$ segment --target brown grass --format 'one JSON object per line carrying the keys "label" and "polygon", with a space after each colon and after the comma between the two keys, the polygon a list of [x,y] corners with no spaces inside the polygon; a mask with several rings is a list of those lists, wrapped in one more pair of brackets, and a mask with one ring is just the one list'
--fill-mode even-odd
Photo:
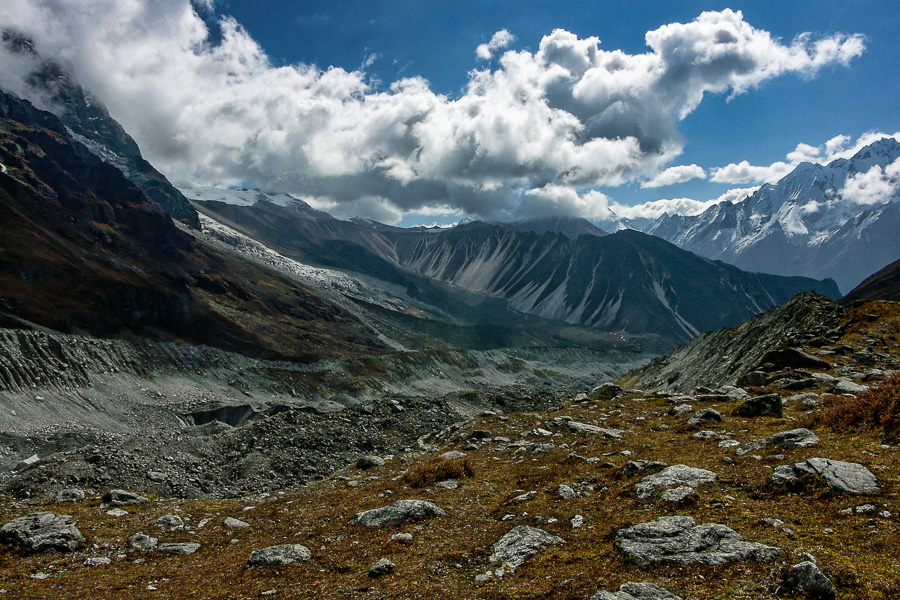
{"label": "brown grass", "polygon": [[812,425],[824,425],[836,431],[867,429],[881,430],[886,442],[900,441],[900,375],[894,375],[875,387],[855,397],[845,396],[829,396],[823,409],[808,418]]}
{"label": "brown grass", "polygon": [[461,479],[465,477],[474,477],[475,472],[468,457],[448,460],[437,456],[425,463],[416,465],[404,476],[404,481],[414,488],[422,488],[447,479]]}

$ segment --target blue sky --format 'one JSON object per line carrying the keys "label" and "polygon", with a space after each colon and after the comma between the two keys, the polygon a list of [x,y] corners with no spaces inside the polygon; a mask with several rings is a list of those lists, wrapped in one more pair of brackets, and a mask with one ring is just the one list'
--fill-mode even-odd
{"label": "blue sky", "polygon": [[[900,96],[900,5],[892,1],[675,2],[341,1],[328,3],[225,0],[147,2],[35,0],[27,3],[0,4],[0,19],[34,38],[40,52],[65,64],[137,140],[146,156],[174,180],[219,185],[252,185],[292,193],[343,218],[357,215],[406,224],[455,221],[466,214],[501,219],[566,213],[601,220],[613,209],[663,199],[693,199],[665,206],[677,210],[696,210],[706,201],[777,178],[802,159],[824,161],[852,150],[867,132],[896,133],[900,128],[896,99]],[[22,66],[0,54],[0,85],[15,90]]]}

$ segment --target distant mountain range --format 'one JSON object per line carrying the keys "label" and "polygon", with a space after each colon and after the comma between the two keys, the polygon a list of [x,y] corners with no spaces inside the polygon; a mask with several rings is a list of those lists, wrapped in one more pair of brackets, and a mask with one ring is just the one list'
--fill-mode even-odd
{"label": "distant mountain range", "polygon": [[875,167],[883,169],[900,158],[900,143],[891,138],[884,138],[862,149],[850,159],[838,159],[826,165],[803,163],[775,184],[764,185],[749,197],[737,203],[722,202],[695,216],[665,215],[649,223],[633,222],[631,226],[669,241],[682,248],[711,259],[721,260],[747,270],[783,275],[801,275],[819,279],[832,277],[846,293],[868,276],[900,257],[900,204],[897,197],[871,204],[859,204],[844,196],[843,190],[849,179]]}

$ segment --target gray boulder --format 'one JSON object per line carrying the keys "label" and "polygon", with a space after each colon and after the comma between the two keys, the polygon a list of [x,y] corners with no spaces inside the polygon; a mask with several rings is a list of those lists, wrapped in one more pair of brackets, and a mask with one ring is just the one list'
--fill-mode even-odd
{"label": "gray boulder", "polygon": [[174,530],[182,530],[184,527],[184,522],[182,518],[177,515],[172,514],[169,514],[161,516],[152,522],[153,526],[161,528],[168,528]]}
{"label": "gray boulder", "polygon": [[596,435],[601,435],[605,437],[618,440],[622,439],[623,430],[604,428],[589,424],[573,421],[568,421],[567,426],[570,431],[577,433]]}
{"label": "gray boulder", "polygon": [[83,490],[76,488],[71,488],[67,489],[61,490],[56,494],[55,500],[57,503],[68,502],[73,502],[82,500],[85,498],[85,494]]}
{"label": "gray boulder", "polygon": [[250,524],[242,520],[231,517],[227,517],[224,521],[224,527],[231,529],[239,529],[246,528],[250,527]]}
{"label": "gray boulder", "polygon": [[818,600],[834,600],[835,596],[835,590],[833,585],[829,578],[825,576],[815,563],[810,561],[806,561],[792,566],[792,578],[794,586],[806,596]]}
{"label": "gray boulder", "polygon": [[644,499],[651,497],[658,489],[680,486],[686,486],[694,488],[702,484],[715,482],[717,475],[711,471],[692,467],[683,464],[679,464],[668,467],[657,473],[647,476],[634,487],[638,497]]}
{"label": "gray boulder", "polygon": [[821,458],[810,458],[805,461],[791,465],[783,465],[776,468],[773,473],[770,481],[775,487],[795,486],[815,477],[820,477],[836,492],[862,495],[867,494],[876,494],[880,492],[876,476],[864,466],[860,464]]}
{"label": "gray boulder", "polygon": [[520,525],[511,530],[492,545],[491,561],[500,563],[506,571],[511,572],[523,564],[526,559],[549,545],[564,544],[564,540],[541,529]]}
{"label": "gray boulder", "polygon": [[684,516],[665,516],[649,522],[622,529],[616,534],[615,545],[619,550],[639,564],[644,565],[649,563],[672,562],[683,564],[707,564],[716,565],[736,561],[751,561],[764,562],[774,560],[781,549],[747,541],[727,526],[719,524],[696,524],[693,518]]}
{"label": "gray boulder", "polygon": [[143,551],[150,551],[157,547],[158,543],[158,539],[139,532],[134,534],[128,538],[129,544],[136,549]]}
{"label": "gray boulder", "polygon": [[818,444],[819,438],[812,432],[807,429],[799,428],[774,434],[766,438],[743,445],[737,451],[737,455],[742,455],[768,447],[772,446],[785,449],[802,448]]}
{"label": "gray boulder", "polygon": [[102,499],[103,506],[118,506],[139,504],[149,502],[148,498],[135,493],[119,489],[112,489],[105,494]]}
{"label": "gray boulder", "polygon": [[690,425],[698,425],[705,422],[711,421],[722,422],[722,417],[720,413],[714,409],[710,408],[705,408],[698,411],[688,419],[687,424]]}
{"label": "gray boulder", "polygon": [[765,415],[783,417],[781,397],[777,394],[766,394],[766,395],[755,397],[745,401],[734,410],[734,414],[738,416],[749,417],[753,417]]}
{"label": "gray boulder", "polygon": [[575,497],[575,493],[574,489],[567,485],[563,484],[558,487],[557,492],[558,496],[563,499],[567,500],[571,499]]}
{"label": "gray boulder", "polygon": [[298,544],[282,544],[255,550],[251,553],[247,563],[248,568],[263,566],[284,566],[311,560],[311,552],[305,546]]}
{"label": "gray boulder", "polygon": [[761,387],[767,385],[770,377],[763,371],[751,371],[741,376],[736,383],[738,387]]}
{"label": "gray boulder", "polygon": [[446,515],[445,511],[430,502],[418,500],[398,500],[391,505],[358,513],[354,516],[354,522],[371,527],[380,527],[386,525],[400,525],[410,520],[418,520],[437,517]]}
{"label": "gray boulder", "polygon": [[623,388],[613,383],[604,383],[592,389],[588,395],[589,399],[600,401],[606,401],[614,399],[625,392]]}
{"label": "gray boulder", "polygon": [[870,388],[865,385],[858,384],[847,378],[840,378],[837,384],[832,388],[831,392],[835,394],[858,394],[866,391]]}
{"label": "gray boulder", "polygon": [[632,582],[621,585],[617,592],[600,591],[589,600],[682,600],[681,598],[665,589],[651,583],[643,582],[638,583]]}
{"label": "gray boulder", "polygon": [[51,549],[62,551],[75,551],[86,539],[77,528],[73,517],[47,512],[36,512],[13,520],[0,527],[0,542],[21,547],[33,552]]}
{"label": "gray boulder", "polygon": [[199,550],[201,546],[199,543],[191,542],[176,542],[172,543],[163,543],[158,546],[158,551],[164,553],[182,555],[189,555],[193,554]]}
{"label": "gray boulder", "polygon": [[393,562],[385,558],[381,558],[370,567],[368,573],[369,577],[376,578],[392,573],[396,566]]}
{"label": "gray boulder", "polygon": [[691,486],[680,486],[665,490],[660,496],[660,501],[662,502],[680,505],[685,505],[690,504],[696,501],[697,497],[696,491]]}
{"label": "gray boulder", "polygon": [[774,366],[768,370],[798,369],[821,369],[826,370],[832,368],[828,362],[813,356],[797,348],[788,347],[768,352],[761,358],[760,363],[762,365],[769,363]]}

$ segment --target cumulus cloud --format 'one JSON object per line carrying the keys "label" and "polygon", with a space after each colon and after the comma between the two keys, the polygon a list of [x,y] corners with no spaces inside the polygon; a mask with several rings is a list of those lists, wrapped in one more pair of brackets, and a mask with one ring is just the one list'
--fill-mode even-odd
{"label": "cumulus cloud", "polygon": [[505,29],[495,33],[489,42],[479,45],[476,49],[476,53],[477,57],[483,60],[490,60],[498,50],[501,50],[507,47],[515,40],[515,36]]}
{"label": "cumulus cloud", "polygon": [[[311,65],[276,66],[237,21],[214,13],[221,34],[213,37],[190,0],[131,1],[111,0],[35,0],[0,4],[0,22],[33,39],[40,54],[58,61],[110,108],[110,112],[136,138],[147,158],[173,179],[210,184],[252,184],[301,196],[318,206],[340,207],[342,213],[397,215],[440,205],[485,217],[515,212],[519,200],[584,213],[600,210],[601,197],[573,199],[548,190],[622,184],[657,172],[682,151],[677,122],[695,109],[706,93],[741,94],[770,78],[789,73],[812,77],[823,65],[845,65],[865,50],[862,36],[837,34],[817,39],[803,33],[787,44],[745,22],[740,11],[705,12],[692,22],[666,25],[646,34],[647,53],[632,55],[619,50],[600,50],[600,39],[556,30],[542,39],[536,51],[505,51],[489,68],[473,70],[467,87],[458,99],[436,94],[421,77],[404,78],[383,89],[361,69],[355,71]],[[10,80],[21,76],[21,64],[4,51],[0,65],[4,85],[28,97],[29,89]],[[490,58],[508,46],[512,36],[501,31],[477,55]],[[218,3],[202,1],[203,11],[217,11]],[[520,189],[546,190],[522,195]]]}
{"label": "cumulus cloud", "polygon": [[698,178],[702,179],[706,178],[706,173],[703,168],[695,164],[689,165],[680,165],[667,168],[648,181],[642,183],[640,188],[656,188],[681,183]]}
{"label": "cumulus cloud", "polygon": [[775,183],[803,162],[810,162],[824,165],[838,159],[848,159],[865,147],[883,138],[893,138],[900,141],[900,132],[889,134],[878,132],[867,132],[854,141],[850,136],[844,135],[835,136],[819,146],[815,146],[803,143],[798,144],[795,149],[786,155],[787,161],[777,161],[767,166],[753,166],[747,160],[712,169],[710,181],[721,183]]}
{"label": "cumulus cloud", "polygon": [[869,206],[886,203],[900,195],[900,158],[883,168],[879,165],[874,165],[867,171],[854,174],[847,179],[840,193],[845,200],[849,200],[861,206]]}

